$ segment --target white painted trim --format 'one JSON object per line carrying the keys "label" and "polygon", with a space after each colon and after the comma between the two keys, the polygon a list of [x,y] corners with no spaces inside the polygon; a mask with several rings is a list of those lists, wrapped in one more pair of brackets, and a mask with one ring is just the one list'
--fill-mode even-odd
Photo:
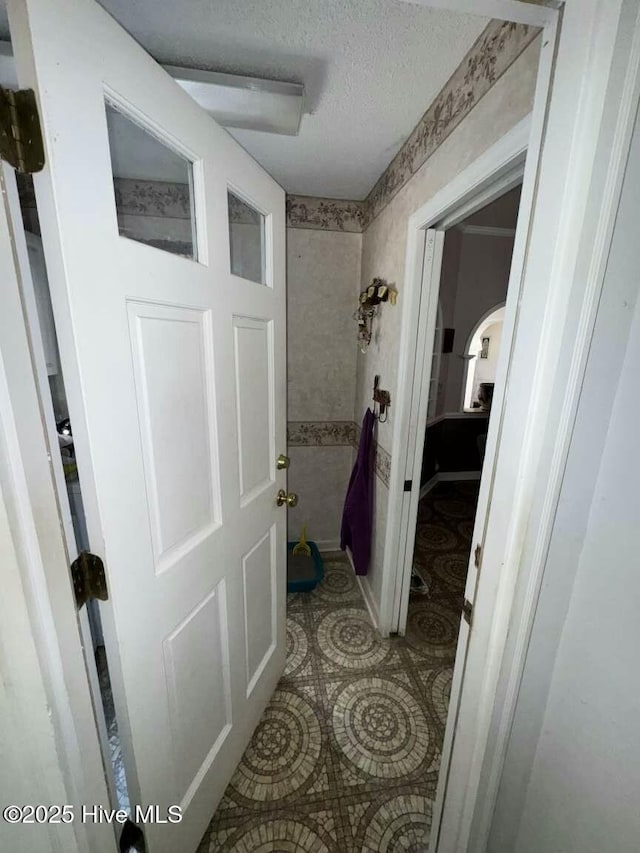
{"label": "white painted trim", "polygon": [[377,629],[379,625],[379,618],[376,603],[367,576],[363,576],[357,575],[356,578],[362,594],[373,625]]}
{"label": "white painted trim", "polygon": [[[393,437],[388,520],[382,580],[381,608],[390,600],[393,610],[381,617],[383,627],[387,618],[392,630],[403,631],[408,605],[407,565],[411,563],[419,494],[400,492],[402,481],[420,476],[423,445],[416,437],[424,434],[426,421],[424,375],[430,375],[429,329],[433,322],[423,315],[431,310],[439,286],[440,268],[421,265],[420,229],[451,227],[523,180],[520,210],[514,246],[501,361],[487,445],[473,541],[482,541],[487,519],[506,388],[509,374],[508,366],[516,326],[527,245],[555,51],[557,13],[543,36],[533,115],[510,132],[410,218],[408,226],[407,255],[398,378],[396,426]],[[464,629],[460,635],[454,675],[456,690],[452,693],[445,742],[432,821],[431,853],[453,853],[467,848],[474,811],[462,811],[468,803],[476,804],[480,795],[477,756],[484,753],[487,734],[476,726],[476,718],[492,710],[495,696],[479,690],[463,705],[464,688],[469,679],[466,668],[469,647]],[[477,676],[483,681],[500,659],[501,648],[487,645],[492,628],[488,616],[483,623],[474,618],[474,638],[476,645],[484,643],[485,663],[479,663]],[[470,567],[465,595],[473,603],[478,571]],[[504,564],[496,553],[489,564],[497,575]],[[483,582],[492,586],[491,572],[484,569]],[[503,526],[514,525],[510,517],[498,519]],[[468,725],[461,735],[461,719]],[[522,166],[528,149],[527,164]]]}
{"label": "white painted trim", "polygon": [[[27,247],[34,246],[42,252],[42,242],[40,238],[18,227],[13,235],[16,264],[21,276],[20,291],[23,304],[24,317],[29,338],[33,368],[50,457],[50,465],[66,551],[69,563],[77,557],[78,552],[61,457],[59,451],[53,404],[48,378],[42,337],[29,256]],[[103,710],[99,678],[94,654],[90,652],[83,656],[94,706],[97,710],[95,717],[111,803],[117,803],[117,797],[111,757],[111,749]],[[10,168],[4,168],[7,207],[14,222],[22,223],[22,214],[15,176]],[[94,650],[95,646],[86,607],[77,614],[83,650]]]}
{"label": "white painted trim", "polygon": [[347,546],[345,552],[357,581],[371,619],[373,626],[379,630],[379,615],[377,606],[367,576],[357,575],[351,551]]}
{"label": "white painted trim", "polygon": [[474,211],[521,182],[532,119],[526,117],[411,216],[409,220],[403,293],[395,424],[392,443],[387,526],[381,596],[380,629],[384,636],[398,630],[403,586],[406,573],[407,528],[403,521],[403,507],[410,499],[410,493],[404,493],[404,479],[414,479],[417,468],[415,457],[417,443],[423,444],[425,420],[421,425],[412,407],[420,402],[413,399],[416,369],[430,377],[430,366],[425,363],[427,335],[416,335],[415,328],[419,322],[426,323],[427,318],[419,319],[423,276],[423,260],[426,229],[461,209]]}
{"label": "white painted trim", "polygon": [[[563,406],[553,431],[553,450],[548,471],[538,526],[531,553],[522,559],[522,598],[515,597],[511,621],[514,637],[513,646],[505,654],[501,689],[504,699],[494,710],[491,727],[496,733],[488,751],[483,774],[486,781],[484,799],[476,809],[473,822],[475,843],[471,849],[477,853],[483,853],[488,842],[490,825],[505,757],[539,596],[576,415],[611,243],[634,125],[640,104],[640,4],[635,0],[636,14],[633,28],[621,27],[614,42],[617,49],[626,36],[631,41],[626,64],[619,85],[613,80],[608,92],[596,92],[604,101],[610,93],[619,91],[619,106],[614,127],[608,140],[599,140],[599,152],[594,153],[595,166],[592,173],[599,169],[603,185],[601,196],[592,200],[584,228],[586,249],[590,249],[584,286],[579,295],[579,319],[570,357],[563,397]],[[605,44],[614,37],[612,20],[595,20]],[[586,108],[582,117],[585,127],[590,123]],[[601,50],[602,62],[607,60],[606,51]],[[580,253],[581,245],[576,245],[576,254]],[[600,127],[608,126],[605,117]],[[571,225],[565,220],[565,232]],[[589,232],[589,223],[593,229],[593,236]]]}
{"label": "white painted trim", "polygon": [[[509,733],[523,669],[560,488],[590,340],[590,329],[596,312],[632,126],[638,103],[640,9],[637,0],[587,0],[582,4],[571,1],[565,7],[549,108],[537,116],[546,135],[537,178],[536,209],[544,212],[530,222],[517,338],[509,364],[510,404],[505,410],[501,432],[490,428],[487,453],[500,441],[501,449],[494,480],[485,487],[491,490],[491,512],[509,520],[501,528],[490,520],[484,531],[483,573],[501,565],[495,594],[478,596],[474,605],[474,626],[467,649],[459,707],[450,709],[450,722],[456,720],[450,760],[442,759],[448,775],[441,773],[433,823],[441,832],[433,837],[431,850],[440,853],[485,853]],[[482,626],[490,624],[490,634],[482,639]],[[534,365],[529,356],[533,348],[538,354]],[[447,797],[438,811],[444,785]],[[543,47],[554,42],[545,34]],[[512,702],[505,700],[511,683]],[[516,393],[525,386],[527,395]]]}
{"label": "white painted trim", "polygon": [[[35,648],[49,705],[48,711],[56,738],[58,766],[42,764],[42,786],[52,786],[60,775],[67,799],[78,815],[82,804],[93,803],[109,808],[109,798],[105,781],[95,717],[87,677],[64,540],[49,457],[50,449],[36,383],[33,345],[26,326],[15,232],[23,227],[14,205],[17,199],[14,174],[4,162],[0,167],[2,198],[0,205],[0,262],[3,285],[0,289],[0,359],[3,364],[0,413],[0,431],[5,467],[0,473],[4,498],[10,511],[14,545],[20,555],[22,584]],[[114,827],[76,821],[72,827],[79,849],[99,853],[115,853]],[[54,835],[52,849],[60,849],[61,840]]]}
{"label": "white painted trim", "polygon": [[[524,450],[521,431],[531,426],[527,421],[516,424],[511,430],[519,436],[510,446],[505,440],[505,401],[508,392],[511,408],[520,406],[530,412],[530,389],[521,385],[509,386],[513,360],[517,352],[535,350],[544,345],[544,333],[538,327],[528,338],[524,333],[520,307],[526,293],[526,263],[540,164],[556,52],[558,16],[543,34],[527,159],[523,180],[507,297],[503,334],[485,453],[484,476],[481,480],[472,543],[482,543],[482,581],[484,594],[476,600],[476,592],[480,581],[479,568],[470,557],[464,597],[474,604],[474,625],[463,655],[459,644],[456,668],[464,670],[459,681],[459,691],[451,701],[448,723],[454,726],[443,761],[446,771],[439,776],[433,820],[436,830],[431,839],[430,850],[434,853],[451,853],[469,846],[475,805],[486,795],[480,788],[480,770],[486,747],[488,733],[483,727],[483,720],[489,717],[496,701],[495,692],[489,686],[500,666],[508,629],[506,624],[502,636],[496,637],[493,610],[509,613],[508,592],[500,589],[501,576],[517,571],[517,565],[509,564],[509,549],[513,534],[525,521],[513,512],[513,507],[532,485],[516,478],[513,473]],[[546,300],[553,303],[554,295],[547,282]],[[528,357],[527,364],[535,373],[539,366]],[[499,469],[497,462],[506,457],[510,464]],[[501,537],[488,535],[500,527]],[[496,500],[497,495],[509,495],[508,499]],[[535,480],[538,471],[531,470],[530,477]],[[546,236],[551,245],[556,234]],[[470,659],[476,660],[474,671]]]}
{"label": "white painted trim", "polygon": [[[61,736],[57,706],[51,702],[51,692],[46,689],[46,662],[42,661],[40,644],[36,640],[29,578],[39,557],[29,498],[25,494],[24,479],[9,383],[4,361],[7,352],[0,351],[0,559],[2,567],[2,594],[0,598],[0,647],[2,651],[2,678],[0,682],[0,748],[3,776],[0,788],[3,805],[11,802],[56,803],[73,802],[66,764],[60,749]],[[0,845],[3,849],[81,852],[87,841],[73,825],[9,826],[4,821],[0,825]],[[8,282],[3,277],[3,290]]]}
{"label": "white painted trim", "polygon": [[507,168],[500,176],[496,176],[495,181],[485,187],[481,187],[470,197],[456,205],[437,223],[438,227],[445,230],[458,225],[476,212],[489,204],[498,197],[503,195],[521,184],[523,176],[523,162],[516,161],[512,168]]}
{"label": "white painted trim", "polygon": [[457,227],[463,234],[490,237],[511,238],[515,236],[516,228],[510,228],[484,225],[462,224]]}
{"label": "white painted trim", "polygon": [[481,479],[481,471],[460,471],[456,472],[438,472],[420,488],[419,497],[420,501],[424,497],[440,482],[473,481],[477,481]]}

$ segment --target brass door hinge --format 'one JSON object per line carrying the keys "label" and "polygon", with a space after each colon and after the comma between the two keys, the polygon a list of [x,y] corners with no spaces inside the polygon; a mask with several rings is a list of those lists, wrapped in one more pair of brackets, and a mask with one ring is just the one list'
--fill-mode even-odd
{"label": "brass door hinge", "polygon": [[39,117],[34,91],[30,89],[20,90],[12,90],[0,86],[0,157],[21,173],[35,173],[42,169],[45,163],[44,150]]}
{"label": "brass door hinge", "polygon": [[477,544],[474,553],[474,564],[477,569],[479,569],[481,560],[482,552],[482,548],[480,544]]}
{"label": "brass door hinge", "polygon": [[472,623],[473,607],[472,603],[465,598],[462,609],[463,617],[469,626],[470,628]]}
{"label": "brass door hinge", "polygon": [[77,607],[79,609],[90,599],[108,600],[108,591],[104,566],[101,558],[87,551],[82,551],[70,566]]}

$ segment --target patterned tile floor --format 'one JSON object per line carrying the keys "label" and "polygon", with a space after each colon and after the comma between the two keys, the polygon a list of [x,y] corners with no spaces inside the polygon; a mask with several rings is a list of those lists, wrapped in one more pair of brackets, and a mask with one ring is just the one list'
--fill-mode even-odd
{"label": "patterned tile floor", "polygon": [[421,501],[419,505],[414,552],[414,564],[429,582],[429,592],[427,596],[412,593],[410,597],[407,626],[407,637],[422,637],[426,645],[431,642],[432,633],[438,630],[438,620],[433,617],[437,611],[455,616],[457,626],[462,608],[478,495],[479,483],[474,481],[439,482]]}
{"label": "patterned tile floor", "polygon": [[288,602],[287,657],[285,672],[199,848],[199,853],[268,853],[375,853],[421,853],[428,848],[432,801],[435,795],[459,623],[460,605],[474,509],[468,494],[461,495],[445,484],[444,495],[439,487],[422,501],[415,556],[429,561],[433,582],[430,594],[411,601],[407,637],[382,640],[373,628],[350,565],[341,560],[326,561],[324,582],[312,593],[291,595]]}

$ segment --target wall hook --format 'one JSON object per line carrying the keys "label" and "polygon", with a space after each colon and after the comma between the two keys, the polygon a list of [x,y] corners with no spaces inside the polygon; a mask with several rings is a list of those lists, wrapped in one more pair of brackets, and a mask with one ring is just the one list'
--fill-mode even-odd
{"label": "wall hook", "polygon": [[[380,375],[376,375],[374,379],[373,395],[374,407],[374,415],[379,423],[385,423],[388,419],[388,414],[387,410],[391,403],[390,392],[379,388]],[[378,408],[376,411],[376,404]]]}

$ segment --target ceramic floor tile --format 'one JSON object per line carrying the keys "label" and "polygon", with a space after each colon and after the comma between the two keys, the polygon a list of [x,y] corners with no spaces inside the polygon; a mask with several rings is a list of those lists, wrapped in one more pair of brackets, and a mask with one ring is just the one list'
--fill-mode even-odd
{"label": "ceramic floor tile", "polygon": [[200,846],[200,853],[266,853],[273,850],[294,853],[420,853],[428,848],[432,804],[435,796],[477,494],[476,483],[440,483],[420,504],[414,561],[430,582],[429,595],[411,595],[406,638],[381,639],[372,626],[353,571],[346,561],[332,559],[325,564],[325,579],[314,592],[288,596],[287,661],[283,675]]}

